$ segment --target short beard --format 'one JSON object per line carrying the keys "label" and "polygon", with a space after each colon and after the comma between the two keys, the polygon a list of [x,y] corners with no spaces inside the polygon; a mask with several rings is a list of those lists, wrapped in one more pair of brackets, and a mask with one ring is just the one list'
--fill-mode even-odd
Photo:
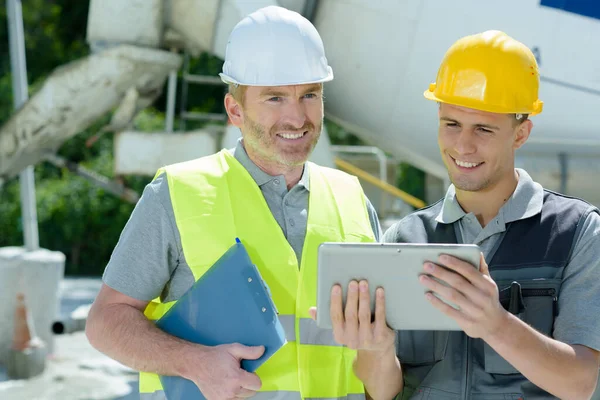
{"label": "short beard", "polygon": [[[257,153],[265,160],[289,167],[301,166],[307,161],[315,147],[321,134],[322,126],[322,122],[317,126],[308,121],[304,124],[302,128],[298,129],[290,125],[273,126],[268,134],[265,131],[264,127],[247,116],[245,118],[245,125],[247,133],[244,137],[244,141]],[[315,132],[315,136],[312,142],[307,143],[305,147],[298,149],[298,152],[291,154],[283,154],[279,152],[268,150],[274,150],[275,131],[304,132]]]}

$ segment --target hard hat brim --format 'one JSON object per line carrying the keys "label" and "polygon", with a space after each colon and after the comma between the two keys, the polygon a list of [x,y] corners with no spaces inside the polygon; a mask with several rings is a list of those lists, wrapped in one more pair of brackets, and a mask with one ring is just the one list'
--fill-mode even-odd
{"label": "hard hat brim", "polygon": [[219,73],[221,80],[226,84],[234,84],[246,86],[284,86],[299,85],[321,83],[329,82],[334,78],[332,69],[328,66],[328,74],[324,77],[311,80],[301,81],[293,81],[271,82],[247,82],[239,81],[228,75],[223,73]]}
{"label": "hard hat brim", "polygon": [[534,116],[540,114],[542,110],[543,105],[542,101],[538,100],[534,106],[537,109],[533,110],[528,110],[512,111],[503,110],[489,106],[485,106],[472,104],[462,104],[459,102],[454,102],[438,98],[430,89],[425,90],[423,94],[426,99],[437,102],[449,104],[461,107],[469,108],[487,112],[502,114],[527,114],[530,116]]}

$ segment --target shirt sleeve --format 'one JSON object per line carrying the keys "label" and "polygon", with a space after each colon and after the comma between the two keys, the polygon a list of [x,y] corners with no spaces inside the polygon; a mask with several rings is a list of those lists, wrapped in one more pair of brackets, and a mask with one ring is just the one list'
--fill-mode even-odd
{"label": "shirt sleeve", "polygon": [[583,345],[600,351],[600,293],[600,215],[593,211],[587,217],[582,226],[569,262],[564,272],[562,284],[559,294],[558,303],[558,314],[555,322],[553,335],[555,339],[571,345]]}
{"label": "shirt sleeve", "polygon": [[381,240],[382,232],[380,224],[377,213],[369,199],[365,195],[367,209],[371,226],[375,237],[375,241],[378,242]]}
{"label": "shirt sleeve", "polygon": [[[166,176],[163,173],[146,186],[142,194],[122,232],[103,275],[103,282],[112,288],[126,295],[139,300],[148,301],[160,296],[177,265],[181,256],[176,237],[176,225],[165,207],[171,207]],[[163,199],[168,199],[168,204],[164,204]]]}

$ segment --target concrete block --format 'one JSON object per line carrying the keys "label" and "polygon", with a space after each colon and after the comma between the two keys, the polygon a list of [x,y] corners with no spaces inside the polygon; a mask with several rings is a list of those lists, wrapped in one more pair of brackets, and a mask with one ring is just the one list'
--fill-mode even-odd
{"label": "concrete block", "polygon": [[15,350],[11,349],[8,354],[8,358],[6,362],[7,370],[7,376],[11,379],[29,379],[43,373],[46,365],[47,349],[41,341],[39,346],[33,346],[23,351]]}
{"label": "concrete block", "polygon": [[217,151],[217,143],[214,133],[203,130],[180,133],[166,133],[122,132],[115,135],[114,146],[114,167],[115,173],[120,175],[133,174],[153,176],[159,168],[170,164],[194,159],[212,154]]}
{"label": "concrete block", "polygon": [[87,40],[91,43],[97,42],[104,43],[117,43],[151,47],[156,48],[160,47],[163,34],[163,0],[91,0],[88,15]]}
{"label": "concrete block", "polygon": [[0,248],[0,322],[0,364],[6,364],[13,339],[14,329],[15,310],[18,292],[24,294],[29,319],[33,329],[32,336],[37,336],[45,343],[48,353],[53,353],[54,341],[51,329],[52,323],[56,320],[59,310],[59,284],[64,275],[65,255],[59,252],[42,249],[29,252],[21,248],[13,247]]}

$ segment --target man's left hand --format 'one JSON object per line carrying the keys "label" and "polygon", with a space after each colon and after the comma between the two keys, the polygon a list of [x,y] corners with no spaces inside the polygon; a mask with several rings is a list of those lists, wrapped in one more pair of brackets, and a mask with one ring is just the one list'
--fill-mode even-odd
{"label": "man's left hand", "polygon": [[[482,253],[480,259],[480,271],[471,264],[447,255],[440,256],[439,261],[442,266],[431,263],[424,263],[425,275],[420,276],[420,282],[431,291],[426,294],[426,298],[438,309],[455,320],[467,335],[474,338],[485,338],[496,333],[502,325],[507,313],[499,302],[499,293],[497,285],[490,276],[488,266]],[[426,275],[432,276],[446,283],[447,287]],[[440,298],[456,305],[459,310],[443,302]]]}

